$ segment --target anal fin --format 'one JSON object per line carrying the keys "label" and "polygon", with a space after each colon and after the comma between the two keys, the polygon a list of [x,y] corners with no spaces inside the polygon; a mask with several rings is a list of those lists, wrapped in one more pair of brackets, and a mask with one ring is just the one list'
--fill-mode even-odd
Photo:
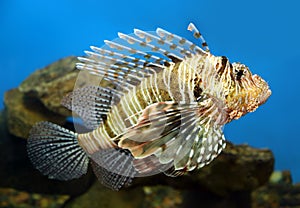
{"label": "anal fin", "polygon": [[95,173],[99,181],[105,186],[114,190],[118,190],[122,188],[130,185],[133,179],[137,173],[133,165],[133,157],[129,151],[117,148],[110,149],[103,149],[96,152],[91,155],[92,166]]}

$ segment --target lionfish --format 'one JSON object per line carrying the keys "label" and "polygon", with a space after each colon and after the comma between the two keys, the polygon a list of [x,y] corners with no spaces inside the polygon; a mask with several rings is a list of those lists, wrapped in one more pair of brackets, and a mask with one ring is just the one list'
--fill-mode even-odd
{"label": "lionfish", "polygon": [[226,146],[223,130],[225,124],[246,114],[253,111],[267,100],[271,93],[267,83],[259,75],[252,75],[248,67],[240,63],[232,63],[224,56],[215,56],[211,54],[208,45],[196,27],[192,23],[187,27],[201,44],[197,45],[184,38],[159,28],[154,32],[147,32],[137,29],[131,34],[118,33],[119,38],[112,41],[105,41],[106,48],[91,47],[91,51],[85,51],[87,56],[79,58],[77,68],[99,76],[110,83],[107,87],[88,85],[74,90],[63,99],[62,104],[80,116],[86,125],[91,131],[87,133],[76,133],[49,122],[41,122],[36,124],[30,132],[27,145],[28,155],[34,166],[42,173],[52,179],[67,180],[78,178],[87,172],[90,160],[95,174],[103,184],[115,190],[128,186],[135,177],[147,176],[163,172],[169,176],[178,176],[211,163]]}

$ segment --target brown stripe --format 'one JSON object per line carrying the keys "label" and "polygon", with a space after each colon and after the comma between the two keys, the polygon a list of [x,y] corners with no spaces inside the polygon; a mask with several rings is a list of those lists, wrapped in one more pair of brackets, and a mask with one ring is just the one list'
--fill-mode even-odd
{"label": "brown stripe", "polygon": [[195,38],[197,39],[201,37],[201,34],[199,32],[195,32],[194,35]]}
{"label": "brown stripe", "polygon": [[178,42],[182,45],[186,42],[186,39],[183,38]]}
{"label": "brown stripe", "polygon": [[218,76],[222,76],[222,74],[223,74],[226,67],[226,65],[228,61],[227,57],[223,56],[222,55],[221,65],[219,69],[217,69],[218,71],[216,72],[220,75]]}
{"label": "brown stripe", "polygon": [[209,45],[205,42],[203,42],[202,45],[203,47],[207,47]]}

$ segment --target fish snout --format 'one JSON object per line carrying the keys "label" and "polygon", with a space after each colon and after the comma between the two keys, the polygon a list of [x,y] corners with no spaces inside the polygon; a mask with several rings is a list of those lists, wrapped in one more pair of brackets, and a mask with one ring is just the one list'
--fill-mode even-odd
{"label": "fish snout", "polygon": [[253,80],[256,86],[259,90],[259,94],[257,99],[258,105],[261,105],[265,103],[268,99],[271,96],[272,92],[269,87],[268,83],[259,76],[255,74],[252,77]]}

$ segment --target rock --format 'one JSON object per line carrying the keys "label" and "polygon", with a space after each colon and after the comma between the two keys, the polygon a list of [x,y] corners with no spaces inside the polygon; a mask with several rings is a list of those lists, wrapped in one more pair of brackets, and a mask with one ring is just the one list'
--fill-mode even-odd
{"label": "rock", "polygon": [[219,156],[210,164],[200,169],[187,174],[181,177],[174,178],[165,176],[162,174],[155,176],[143,178],[138,178],[133,185],[137,185],[141,184],[145,185],[154,185],[161,184],[170,186],[181,189],[195,188],[211,192],[219,196],[227,196],[235,192],[241,192],[245,191],[250,192],[268,182],[269,177],[273,171],[274,163],[274,158],[272,152],[266,149],[259,149],[253,148],[247,145],[234,145],[228,142],[227,141],[227,146]]}
{"label": "rock", "polygon": [[7,128],[7,124],[6,113],[4,111],[0,111],[0,146],[5,140],[2,138],[8,138],[9,136],[8,137],[9,133]]}
{"label": "rock", "polygon": [[0,200],[0,207],[30,208],[34,207],[45,208],[51,207],[54,208],[60,208],[66,200],[68,200],[69,196],[65,195],[53,195],[33,194],[22,191],[15,190],[10,188],[0,188]]}
{"label": "rock", "polygon": [[92,207],[103,208],[107,208],[124,207],[133,208],[137,207],[146,208],[195,208],[202,207],[225,208],[223,207],[237,208],[242,207],[247,208],[249,204],[249,200],[242,200],[244,199],[240,193],[235,194],[234,197],[220,197],[208,192],[203,192],[197,189],[177,189],[173,187],[158,185],[153,186],[135,187],[131,189],[126,189],[116,192],[104,187],[99,183],[95,183],[91,189],[86,193],[67,202],[64,206],[66,208]]}
{"label": "rock", "polygon": [[99,182],[96,182],[86,193],[68,202],[64,206],[64,208],[87,208],[91,207],[104,208],[128,208],[143,207],[143,203],[144,198],[143,189],[142,187],[137,187],[132,189],[128,189],[119,191],[113,191],[107,188],[102,186]]}
{"label": "rock", "polygon": [[156,186],[145,186],[143,187],[144,199],[144,207],[159,207],[163,208],[180,207],[183,205],[184,191],[177,190],[172,187],[162,186],[158,185]]}
{"label": "rock", "polygon": [[266,149],[261,149],[253,148],[247,145],[234,145],[230,143],[227,143],[227,146],[222,153],[218,159],[209,166],[199,170],[199,174],[197,174],[197,180],[211,191],[218,194],[223,195],[227,193],[231,193],[239,191],[251,191],[266,183],[270,176],[273,171],[274,165],[274,158],[273,154],[270,150]]}
{"label": "rock", "polygon": [[75,67],[76,62],[78,62],[76,57],[67,57],[69,58],[62,59],[40,70],[36,71],[32,74],[24,81],[23,81],[19,87],[20,92],[21,92],[29,99],[40,100],[43,105],[49,110],[55,113],[65,116],[71,116],[71,112],[61,105],[61,100],[63,96],[72,91],[79,72]]}
{"label": "rock", "polygon": [[292,208],[300,207],[300,184],[292,184],[292,178],[289,171],[276,171],[271,175],[269,183],[262,187],[256,190],[252,194],[252,208],[258,208],[271,207],[269,208],[286,207]]}
{"label": "rock", "polygon": [[37,122],[45,120],[53,122],[59,124],[65,123],[65,116],[60,115],[52,112],[45,108],[39,100],[32,98],[25,97],[24,94],[17,89],[13,89],[6,92],[4,98],[5,109],[8,129],[10,133],[18,137],[27,138],[30,130],[32,126]]}
{"label": "rock", "polygon": [[[80,207],[92,207],[97,204],[99,208],[104,207],[157,207],[173,208],[182,207],[234,207],[250,207],[251,201],[251,192],[257,188],[267,183],[270,176],[273,170],[274,160],[273,155],[271,151],[252,148],[246,145],[240,145],[236,146],[229,143],[225,149],[218,158],[217,158],[210,164],[198,170],[180,177],[173,178],[161,174],[149,177],[141,178],[137,178],[132,186],[119,192],[114,192],[104,187],[98,182],[85,194],[66,206],[70,208]],[[117,197],[126,198],[131,198],[135,200],[127,202],[121,202],[125,204],[114,204]],[[130,203],[139,203],[140,200],[144,203],[134,206]],[[142,192],[142,195],[136,195]],[[87,205],[84,203],[93,203]]]}

